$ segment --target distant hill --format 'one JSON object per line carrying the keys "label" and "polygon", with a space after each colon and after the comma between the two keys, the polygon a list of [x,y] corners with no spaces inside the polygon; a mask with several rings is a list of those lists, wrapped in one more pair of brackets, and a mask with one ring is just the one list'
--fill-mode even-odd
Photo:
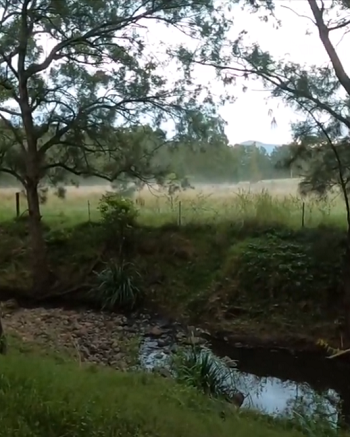
{"label": "distant hill", "polygon": [[271,144],[266,144],[258,141],[254,141],[250,140],[249,141],[245,141],[240,143],[240,145],[245,146],[251,146],[255,143],[257,147],[261,148],[265,148],[266,152],[269,154],[271,154],[274,148],[278,147],[281,145]]}

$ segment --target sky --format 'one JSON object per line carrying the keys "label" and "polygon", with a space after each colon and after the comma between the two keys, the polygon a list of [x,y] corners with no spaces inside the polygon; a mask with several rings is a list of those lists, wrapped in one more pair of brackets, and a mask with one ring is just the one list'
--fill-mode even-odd
{"label": "sky", "polygon": [[[261,21],[257,14],[250,13],[237,5],[233,10],[234,24],[230,32],[230,37],[234,40],[243,29],[249,32],[245,40],[249,43],[258,42],[262,48],[268,50],[275,59],[286,58],[301,64],[320,66],[330,62],[326,52],[319,38],[317,29],[310,19],[312,15],[307,0],[275,0],[276,9],[275,16],[282,21],[282,26],[278,29],[274,28],[273,21],[266,23]],[[289,108],[285,107],[281,100],[268,98],[269,94],[257,80],[248,86],[248,91],[242,92],[243,82],[238,80],[235,86],[230,91],[237,100],[232,104],[228,104],[219,112],[227,123],[226,131],[230,144],[235,144],[250,140],[271,144],[279,145],[289,143],[292,139],[290,126],[291,122],[303,119],[300,115],[295,113]],[[158,47],[161,43],[172,44],[179,36],[174,37],[174,30],[164,28],[160,31],[157,25],[147,31],[147,38],[151,47]],[[346,70],[350,71],[350,59],[347,54],[347,45],[350,41],[349,37],[342,38],[343,30],[331,32],[331,39],[339,54]],[[222,85],[217,82],[213,82],[215,76],[213,70],[199,65],[196,69],[197,80],[202,83],[211,82],[211,90],[218,95],[223,91]],[[278,126],[272,126],[271,109]]]}
{"label": "sky", "polygon": [[[316,28],[308,18],[311,14],[307,0],[275,0],[276,8],[276,15],[282,22],[282,27],[275,30],[272,21],[268,23],[262,22],[256,14],[252,14],[236,5],[233,11],[234,23],[231,32],[232,40],[242,30],[248,31],[247,42],[258,42],[263,49],[267,49],[276,58],[288,57],[295,62],[319,65],[324,65],[328,60],[325,50],[319,39]],[[298,116],[290,108],[286,108],[281,101],[268,99],[269,95],[258,82],[250,84],[247,92],[242,91],[243,83],[238,81],[236,86],[232,86],[232,93],[237,100],[232,104],[228,104],[220,110],[221,115],[227,122],[226,133],[231,144],[235,144],[249,140],[258,141],[269,144],[284,144],[291,141],[290,123],[297,120]],[[147,41],[151,51],[155,51],[163,44],[163,48],[177,41],[178,34],[175,38],[174,30],[147,22]],[[346,70],[350,71],[350,60],[346,52],[346,45],[350,40],[345,38],[339,43],[343,31],[338,31],[331,34],[333,42],[336,46]],[[197,67],[197,80],[204,83],[210,81],[213,92],[219,94],[223,91],[222,84],[214,83],[214,72],[206,67]],[[51,50],[55,42],[46,39],[42,42],[45,54]],[[268,110],[272,110],[278,126],[271,127],[271,117]],[[306,35],[306,32],[311,30],[311,35]],[[169,76],[176,76],[175,72]],[[169,71],[165,71],[168,76]]]}
{"label": "sky", "polygon": [[[308,64],[322,65],[328,62],[328,57],[315,29],[314,24],[306,18],[298,16],[287,8],[291,8],[300,15],[311,16],[311,12],[307,0],[276,0],[276,16],[282,20],[282,27],[276,31],[270,23],[262,23],[257,16],[240,10],[235,11],[235,19],[241,28],[248,30],[251,41],[259,42],[260,46],[269,50],[271,54],[278,58],[288,56],[292,61]],[[228,123],[226,133],[232,145],[247,140],[255,140],[271,144],[284,144],[291,141],[290,122],[300,119],[290,108],[286,108],[280,100],[272,99],[266,102],[267,92],[262,91],[263,87],[253,86],[245,93],[241,92],[237,86],[236,94],[237,98],[236,102],[223,109],[220,113]],[[350,71],[350,62],[346,53],[346,42],[350,42],[344,38],[340,43],[342,32],[335,31],[332,37],[333,43],[338,46],[338,51],[346,69]],[[277,122],[277,127],[271,128],[271,117],[267,112],[272,109]],[[313,31],[310,36],[306,36],[307,29]]]}

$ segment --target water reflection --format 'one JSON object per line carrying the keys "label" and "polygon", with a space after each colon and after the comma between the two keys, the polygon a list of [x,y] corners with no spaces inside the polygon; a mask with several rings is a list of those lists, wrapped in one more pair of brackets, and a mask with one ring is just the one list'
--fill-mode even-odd
{"label": "water reflection", "polygon": [[337,406],[340,400],[338,393],[330,389],[322,393],[317,393],[308,383],[299,383],[288,380],[284,381],[275,377],[259,377],[255,375],[239,371],[238,370],[236,384],[237,389],[247,394],[247,398],[244,403],[243,407],[255,409],[274,416],[290,416],[299,411],[305,413],[314,414],[318,410],[321,414],[336,423],[338,419],[338,411]]}
{"label": "water reflection", "polygon": [[[267,376],[251,372],[248,366],[243,365],[247,359],[241,356],[239,361],[239,365],[235,373],[235,389],[240,391],[247,396],[242,407],[258,410],[273,416],[291,416],[298,412],[304,415],[307,414],[312,415],[316,413],[321,417],[329,419],[332,423],[337,424],[338,420],[338,408],[340,404],[340,397],[337,391],[321,384],[322,389],[314,387],[307,382],[301,380],[303,375],[298,375],[298,381],[281,377],[273,376]],[[143,367],[150,370],[156,367],[166,366],[170,354],[165,352],[159,346],[157,340],[150,338],[146,338],[142,344],[140,350],[140,360]],[[297,367],[297,371],[305,370],[305,361],[303,368],[298,367],[301,363],[295,358],[290,356],[291,362],[287,367],[284,359],[273,354],[274,359],[280,359],[279,363],[282,364],[283,369],[287,374],[291,364]],[[264,365],[259,366],[260,371],[266,371],[266,362],[271,364],[271,360],[263,360]],[[247,363],[259,363],[259,359],[253,361],[251,356]],[[231,354],[230,358],[238,359],[236,357]],[[248,367],[249,371],[245,371],[244,367]],[[280,372],[276,371],[277,375],[280,376]]]}

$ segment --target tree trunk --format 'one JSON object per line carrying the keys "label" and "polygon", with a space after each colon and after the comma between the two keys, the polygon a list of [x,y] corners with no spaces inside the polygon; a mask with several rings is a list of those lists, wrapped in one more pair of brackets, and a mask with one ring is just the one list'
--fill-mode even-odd
{"label": "tree trunk", "polygon": [[26,188],[29,216],[29,229],[31,241],[31,248],[32,254],[31,258],[33,282],[33,291],[37,296],[45,293],[50,285],[50,273],[48,263],[46,245],[44,237],[41,219],[39,200],[38,189],[37,184],[28,182]]}
{"label": "tree trunk", "polygon": [[346,332],[347,342],[350,342],[350,233],[348,232],[346,252],[344,261],[343,286],[343,296],[344,302],[343,300],[345,315],[345,326]]}

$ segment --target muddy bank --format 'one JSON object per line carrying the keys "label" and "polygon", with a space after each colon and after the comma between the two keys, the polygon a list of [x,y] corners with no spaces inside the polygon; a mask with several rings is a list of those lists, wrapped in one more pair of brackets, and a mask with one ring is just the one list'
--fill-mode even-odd
{"label": "muddy bank", "polygon": [[[138,312],[128,316],[117,313],[97,311],[86,309],[77,310],[58,307],[20,308],[15,300],[2,303],[2,319],[5,335],[12,335],[25,344],[31,345],[36,344],[54,351],[66,353],[82,361],[111,366],[120,370],[124,370],[139,363],[139,348],[144,338],[156,339],[158,345],[169,355],[174,350],[173,345],[179,343],[186,344],[188,336],[187,329],[180,324],[162,319],[156,315],[145,314]],[[199,336],[193,339],[199,343],[205,343],[204,339]]]}
{"label": "muddy bank", "polygon": [[[303,334],[272,331],[266,332],[257,326],[256,329],[248,328],[245,319],[241,327],[239,323],[239,318],[236,317],[231,327],[229,326],[229,321],[225,321],[225,325],[229,328],[224,330],[218,328],[219,322],[215,320],[209,320],[202,321],[196,317],[195,323],[192,323],[189,317],[184,320],[180,320],[184,325],[189,324],[194,324],[202,330],[204,336],[208,341],[223,342],[228,345],[241,348],[254,349],[278,350],[287,351],[293,354],[302,352],[314,354],[318,357],[326,357],[326,350],[317,344],[317,338]],[[99,305],[95,302],[88,298],[86,292],[89,287],[83,285],[78,288],[72,288],[64,293],[58,292],[57,295],[53,294],[47,297],[34,298],[28,293],[26,293],[22,290],[0,289],[0,302],[11,302],[15,301],[17,307],[24,309],[33,309],[41,308],[48,309],[61,308],[68,311],[92,311],[99,312]],[[169,311],[165,308],[160,308],[160,312],[165,315],[173,324],[176,321],[169,315]],[[338,357],[337,361],[347,361],[350,365],[350,354]],[[149,315],[154,312],[150,308],[145,310]],[[337,342],[331,341],[330,343],[333,347],[337,347]],[[153,320],[158,317],[156,313],[152,315]]]}
{"label": "muddy bank", "polygon": [[[223,347],[230,345],[238,348],[251,349],[261,349],[285,352],[289,353],[293,355],[296,353],[304,353],[316,356],[320,358],[326,356],[324,348],[320,347],[317,343],[314,338],[300,335],[293,335],[274,333],[268,334],[261,332],[256,332],[248,334],[237,329],[238,332],[234,333],[227,331],[215,331],[211,333],[210,338]],[[340,358],[350,362],[350,357],[344,356]]]}

